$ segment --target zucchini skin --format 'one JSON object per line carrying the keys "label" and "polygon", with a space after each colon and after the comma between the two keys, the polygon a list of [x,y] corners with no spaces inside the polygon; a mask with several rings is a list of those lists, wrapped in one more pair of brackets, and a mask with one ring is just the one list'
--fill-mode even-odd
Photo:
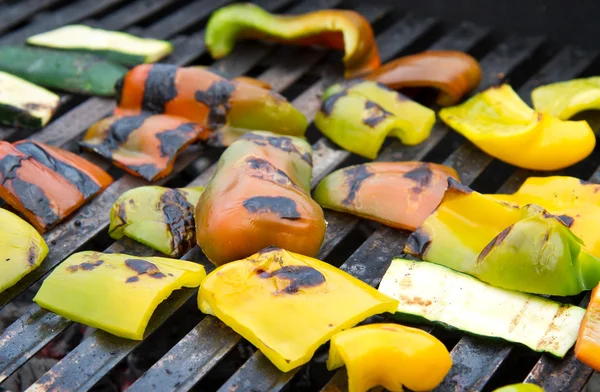
{"label": "zucchini skin", "polygon": [[104,60],[97,56],[60,51],[25,47],[9,46],[0,46],[0,70],[13,74],[38,85],[76,93],[104,96],[115,96],[115,83],[127,73],[127,67]]}
{"label": "zucchini skin", "polygon": [[44,124],[40,118],[31,115],[27,111],[14,106],[4,104],[0,103],[0,124],[15,127],[28,128],[32,128],[37,129],[42,128]]}

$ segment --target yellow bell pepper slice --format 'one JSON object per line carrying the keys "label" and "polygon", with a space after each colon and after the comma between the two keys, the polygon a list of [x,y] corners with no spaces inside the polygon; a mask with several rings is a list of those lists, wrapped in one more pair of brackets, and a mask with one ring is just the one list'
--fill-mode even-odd
{"label": "yellow bell pepper slice", "polygon": [[0,293],[11,287],[16,283],[24,276],[39,266],[46,256],[49,250],[46,243],[41,235],[36,231],[34,227],[16,215],[4,209],[0,209]]}
{"label": "yellow bell pepper slice", "polygon": [[395,312],[398,303],[360,280],[325,262],[278,248],[271,247],[242,260],[235,261],[221,266],[207,276],[200,288],[198,302],[201,311],[216,316],[263,352],[281,371],[286,372],[310,361],[315,351],[335,334],[341,330],[349,328],[368,317],[385,312]]}
{"label": "yellow bell pepper slice", "polygon": [[591,77],[555,83],[541,86],[533,90],[532,95],[531,94],[534,107],[537,111],[544,112],[563,120],[567,120],[576,114],[585,110],[600,109],[600,77]]}
{"label": "yellow bell pepper slice", "polygon": [[348,373],[348,392],[366,392],[373,387],[382,386],[391,392],[403,391],[403,385],[414,391],[427,391],[431,390],[440,384],[449,371],[452,365],[452,358],[443,343],[433,336],[419,329],[401,326],[396,324],[373,324],[354,328],[335,334],[331,340],[327,369],[332,370],[345,365]]}
{"label": "yellow bell pepper slice", "polygon": [[563,121],[547,113],[537,112],[527,106],[508,84],[488,89],[458,106],[442,109],[439,114],[442,120],[491,156],[518,167],[535,170],[558,170],[574,164],[584,159],[593,151],[595,144],[595,135],[586,121]]}
{"label": "yellow bell pepper slice", "polygon": [[528,383],[521,383],[519,384],[515,384],[504,386],[500,388],[494,390],[493,392],[544,392],[543,388],[540,387],[534,384]]}
{"label": "yellow bell pepper slice", "polygon": [[106,254],[98,252],[87,251],[74,254],[58,266],[43,283],[34,300],[42,307],[68,319],[97,328],[121,337],[138,340],[142,339],[149,320],[159,303],[168,298],[173,291],[182,287],[197,287],[206,275],[204,267],[196,263],[180,260],[155,257],[139,257],[122,254]]}

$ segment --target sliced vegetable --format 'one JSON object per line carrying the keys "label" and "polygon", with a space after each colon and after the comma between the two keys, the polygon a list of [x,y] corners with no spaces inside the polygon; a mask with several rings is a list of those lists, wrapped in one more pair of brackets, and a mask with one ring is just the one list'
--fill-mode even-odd
{"label": "sliced vegetable", "polygon": [[124,254],[110,254],[88,251],[73,254],[58,266],[44,281],[34,300],[41,307],[73,321],[97,328],[121,337],[137,340],[142,339],[149,320],[157,306],[174,291],[182,287],[198,287],[206,274],[203,266],[192,262],[156,257],[147,257],[141,258]]}
{"label": "sliced vegetable", "polygon": [[11,287],[27,274],[38,267],[45,258],[49,251],[46,243],[40,234],[29,224],[14,214],[4,209],[0,209],[0,293]]}
{"label": "sliced vegetable", "polygon": [[195,67],[183,68],[166,64],[139,65],[127,73],[124,79],[117,84],[119,106],[115,111],[115,115],[137,115],[146,112],[179,116],[200,124],[209,130],[215,132],[213,136],[214,144],[230,141],[229,139],[222,141],[221,133],[234,130],[242,133],[251,130],[264,130],[288,135],[303,136],[307,126],[306,118],[282,96],[273,91],[264,89],[242,81],[231,81],[208,70]]}
{"label": "sliced vegetable", "polygon": [[394,317],[403,320],[424,321],[476,335],[504,340],[525,345],[535,351],[546,352],[558,357],[562,358],[575,343],[580,323],[586,310],[573,305],[562,304],[537,296],[503,289],[486,284],[472,277],[433,263],[414,261],[397,258],[392,261],[379,286],[380,292],[398,300],[399,304]]}
{"label": "sliced vegetable", "polygon": [[60,97],[49,91],[10,74],[0,71],[0,124],[18,127],[41,128],[47,124],[60,104]]}
{"label": "sliced vegetable", "polygon": [[600,77],[590,77],[588,78],[577,79],[540,86],[533,90],[531,95],[533,103],[535,109],[541,112],[545,112],[562,120],[567,120],[576,114],[583,111],[600,109]]}
{"label": "sliced vegetable", "polygon": [[112,160],[115,165],[134,175],[144,178],[149,181],[155,181],[170,174],[177,157],[186,147],[199,140],[206,138],[209,132],[201,126],[185,118],[167,115],[156,115],[142,114],[137,116],[111,117],[99,121],[90,127],[79,144],[83,147],[87,148],[108,159]]}
{"label": "sliced vegetable", "polygon": [[332,86],[325,91],[321,108],[315,118],[315,125],[331,140],[345,149],[356,154],[372,159],[376,157],[386,137],[390,135],[399,138],[405,145],[415,145],[427,139],[435,122],[435,112],[382,85],[375,82],[358,80]]}
{"label": "sliced vegetable", "polygon": [[75,93],[105,96],[113,96],[115,92],[115,83],[127,73],[127,67],[107,61],[90,54],[71,53],[67,52],[28,47],[6,46],[0,46],[0,71],[4,71],[41,86],[58,89]]}
{"label": "sliced vegetable", "polygon": [[72,212],[81,206],[87,201],[104,190],[113,180],[109,175],[97,166],[78,156],[65,150],[31,141],[21,141],[14,144],[0,141],[0,197],[16,210],[25,216],[32,225],[40,232],[44,232],[65,218]]}
{"label": "sliced vegetable", "polygon": [[162,253],[175,257],[180,257],[189,251],[196,244],[194,210],[204,187],[172,189],[156,186],[145,186],[132,189],[121,195],[114,203],[110,213],[110,220],[109,235],[116,240],[126,236]]}
{"label": "sliced vegetable", "polygon": [[322,207],[350,213],[365,218],[374,220],[392,227],[414,230],[422,224],[426,217],[430,215],[441,201],[448,183],[448,177],[459,179],[455,170],[449,167],[430,163],[412,162],[375,162],[353,166],[335,171],[324,178],[315,189],[314,198]]}
{"label": "sliced vegetable", "polygon": [[492,87],[458,106],[442,109],[439,114],[442,120],[491,156],[518,167],[535,170],[558,170],[574,164],[584,159],[593,151],[595,144],[595,135],[586,121],[562,121],[546,113],[534,111],[523,102],[510,86],[506,84],[498,87]]}
{"label": "sliced vegetable", "polygon": [[379,82],[395,90],[410,87],[428,87],[440,90],[437,103],[442,106],[454,105],[464,96],[474,89],[481,81],[481,69],[476,59],[464,52],[456,51],[433,50],[412,55],[401,57],[383,65],[363,77],[367,79]]}
{"label": "sliced vegetable", "polygon": [[544,392],[543,388],[540,387],[534,384],[528,383],[523,383],[519,384],[514,384],[505,386],[494,390],[493,392]]}
{"label": "sliced vegetable", "polygon": [[345,365],[348,375],[348,392],[366,392],[377,386],[381,386],[390,391],[404,391],[403,386],[413,391],[430,391],[440,384],[452,366],[452,360],[448,351],[442,342],[431,335],[419,329],[402,326],[395,324],[372,324],[354,328],[340,332],[332,337],[327,364],[329,371]]}
{"label": "sliced vegetable", "polygon": [[424,260],[443,265],[474,276],[497,287],[540,294],[557,295],[572,295],[594,288],[600,280],[600,259],[581,249],[581,242],[558,217],[547,212],[540,206],[531,204],[518,208],[500,203],[450,179],[448,189],[440,205],[408,239],[405,252],[418,256]]}
{"label": "sliced vegetable", "polygon": [[575,353],[578,360],[586,364],[595,370],[600,372],[600,284],[592,292],[590,300],[585,315],[581,324],[579,334],[575,348]]}
{"label": "sliced vegetable", "polygon": [[377,68],[380,64],[379,55],[372,28],[367,20],[361,15],[353,11],[345,10],[322,10],[299,15],[274,15],[253,4],[247,3],[239,3],[224,7],[214,12],[208,22],[205,41],[209,51],[214,58],[221,58],[232,52],[236,39],[265,39],[285,43],[299,45],[318,45],[344,51],[345,77],[354,77]]}
{"label": "sliced vegetable", "polygon": [[336,333],[352,326],[372,315],[396,310],[397,302],[380,293],[368,285],[337,268],[319,260],[271,247],[249,257],[221,266],[207,276],[200,288],[198,300],[201,312],[216,316],[263,352],[281,371],[287,372],[309,361],[318,347],[325,343]]}
{"label": "sliced vegetable", "polygon": [[84,25],[67,25],[57,29],[35,35],[27,39],[28,44],[63,50],[70,50],[80,52],[90,52],[107,59],[128,66],[132,66],[144,63],[153,63],[168,55],[174,50],[170,42],[154,39],[137,37],[133,35],[121,32],[104,30]]}
{"label": "sliced vegetable", "polygon": [[263,248],[273,245],[294,252],[310,256],[316,255],[323,241],[326,227],[321,207],[310,198],[310,184],[312,168],[312,147],[305,141],[298,138],[278,135],[266,132],[253,132],[245,135],[233,144],[222,154],[215,174],[197,203],[195,217],[198,243],[209,260],[218,265],[247,257]]}

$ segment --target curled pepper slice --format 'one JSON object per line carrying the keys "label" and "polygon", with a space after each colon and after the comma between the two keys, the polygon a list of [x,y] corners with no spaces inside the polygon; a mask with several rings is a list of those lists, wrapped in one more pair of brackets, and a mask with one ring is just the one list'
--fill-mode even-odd
{"label": "curled pepper slice", "polygon": [[540,387],[534,384],[528,383],[521,383],[519,384],[515,384],[504,386],[500,388],[494,390],[493,392],[544,392],[543,388]]}
{"label": "curled pepper slice", "polygon": [[575,352],[577,359],[586,364],[595,370],[600,372],[600,285],[593,290],[587,309],[580,327],[579,335],[575,347]]}
{"label": "curled pepper slice", "polygon": [[525,104],[508,84],[497,87],[492,87],[458,106],[442,109],[439,114],[442,120],[491,156],[518,167],[535,170],[558,170],[574,164],[584,159],[593,151],[595,144],[595,135],[586,121],[563,121],[548,114],[534,111]]}
{"label": "curled pepper slice", "polygon": [[176,158],[187,146],[207,136],[209,132],[198,124],[181,117],[166,115],[156,115],[142,114],[137,116],[111,117],[99,121],[90,127],[79,144],[110,160],[117,166],[134,175],[144,178],[149,181],[154,181],[166,176],[172,171]]}
{"label": "curled pepper slice", "polygon": [[581,242],[558,217],[549,213],[539,206],[532,204],[519,208],[500,203],[487,196],[477,193],[449,178],[449,187],[440,205],[408,239],[405,251],[429,261],[472,275],[485,282],[501,288],[533,293],[564,296],[577,294],[595,287],[600,280],[600,259],[581,249]]}
{"label": "curled pepper slice", "polygon": [[198,299],[199,307],[202,312],[216,316],[263,352],[281,371],[287,372],[309,361],[318,347],[328,341],[335,333],[348,328],[373,315],[385,312],[394,312],[398,303],[368,285],[337,268],[325,262],[281,249],[270,247],[247,258],[223,265],[208,275],[201,286]]}
{"label": "curled pepper slice", "polygon": [[372,28],[369,22],[361,14],[347,10],[322,10],[299,15],[274,15],[253,4],[243,3],[224,7],[214,12],[208,22],[205,41],[209,51],[214,58],[221,58],[230,53],[233,49],[236,39],[264,39],[298,45],[318,45],[344,51],[345,76],[348,78],[357,76],[376,68],[381,64]]}
{"label": "curled pepper slice", "polygon": [[88,251],[74,254],[59,265],[44,281],[34,300],[42,307],[68,319],[88,325],[125,338],[141,340],[149,320],[157,306],[175,290],[184,287],[197,287],[206,275],[203,266],[187,261],[155,257],[147,257],[141,258],[124,254],[108,254]]}
{"label": "curled pepper slice", "polygon": [[196,67],[182,68],[167,64],[145,64],[133,68],[116,85],[118,105],[114,115],[138,115],[143,112],[172,115],[182,117],[199,124],[212,132],[217,132],[213,137],[217,145],[221,140],[220,132],[235,131],[262,130],[296,136],[303,136],[308,124],[303,114],[296,109],[282,96],[274,91],[265,89],[244,81],[235,80],[231,81],[209,70]]}
{"label": "curled pepper slice", "polygon": [[324,93],[322,105],[315,118],[315,125],[331,140],[345,149],[356,154],[372,159],[376,157],[386,137],[390,135],[399,138],[405,145],[415,145],[427,139],[435,122],[435,112],[417,103],[379,83],[361,80],[355,80],[344,84],[337,84],[328,88]]}
{"label": "curled pepper slice", "polygon": [[61,221],[87,201],[102,191],[112,183],[112,178],[100,168],[86,160],[68,151],[31,141],[23,141],[13,144],[0,141],[0,197],[16,210],[25,216],[34,227],[42,233]]}
{"label": "curled pepper slice", "polygon": [[532,91],[532,99],[534,107],[537,111],[545,112],[562,120],[566,120],[578,113],[587,110],[600,109],[600,77],[589,77],[591,78],[578,79],[550,84],[538,87]]}
{"label": "curled pepper slice", "polygon": [[429,163],[413,162],[375,162],[345,168],[335,171],[324,178],[315,189],[314,198],[322,207],[350,213],[365,218],[374,220],[395,228],[414,230],[422,224],[426,217],[430,215],[441,201],[447,186],[448,178],[459,179],[455,170],[446,166]]}
{"label": "curled pepper slice", "polygon": [[46,243],[40,234],[28,223],[16,215],[4,209],[0,209],[0,293],[14,285],[24,276],[39,266],[45,258],[49,251]]}
{"label": "curled pepper slice", "polygon": [[454,105],[465,95],[474,89],[480,83],[482,75],[481,69],[476,59],[466,53],[458,51],[441,51],[433,50],[399,58],[385,64],[363,77],[367,79],[379,82],[395,90],[410,87],[429,87],[441,90],[436,102],[442,106]]}
{"label": "curled pepper slice", "polygon": [[448,351],[442,342],[433,336],[419,329],[407,327],[395,324],[371,324],[357,327],[338,333],[332,337],[327,364],[328,370],[333,370],[345,365],[348,375],[348,392],[366,392],[375,386],[383,386],[387,390],[401,392],[404,386],[414,391],[430,391],[440,384],[452,366],[452,360]]}
{"label": "curled pepper slice", "polygon": [[253,132],[245,135],[226,150],[221,156],[216,173],[197,203],[195,215],[198,244],[210,261],[217,265],[246,257],[265,247],[273,245],[310,256],[316,255],[324,238],[326,225],[321,207],[310,198],[310,182],[312,171],[312,147],[302,139],[265,132]]}
{"label": "curled pepper slice", "polygon": [[190,251],[195,244],[195,231],[194,210],[198,200],[205,187],[172,189],[156,186],[145,186],[130,190],[121,195],[114,203],[110,213],[110,219],[109,235],[116,240],[126,236],[163,253],[175,257],[179,257]]}

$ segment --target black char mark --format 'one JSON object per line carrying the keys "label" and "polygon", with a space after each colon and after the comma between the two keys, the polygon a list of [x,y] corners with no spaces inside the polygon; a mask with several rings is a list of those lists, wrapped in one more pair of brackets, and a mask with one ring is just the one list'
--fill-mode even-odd
{"label": "black char mark", "polygon": [[160,152],[162,157],[167,157],[171,158],[191,139],[193,139],[193,133],[197,131],[197,127],[195,123],[185,123],[172,130],[166,130],[155,135],[160,140]]}
{"label": "black char mark", "polygon": [[457,181],[453,178],[452,177],[448,177],[448,188],[446,189],[450,190],[452,189],[460,192],[465,194],[469,194],[473,192],[469,187]]}
{"label": "black char mark", "polygon": [[102,260],[97,260],[94,262],[84,262],[80,264],[76,265],[72,265],[66,268],[70,272],[76,272],[80,270],[83,271],[90,271],[103,264],[105,262]]}
{"label": "black char mark", "polygon": [[140,176],[149,181],[153,181],[155,177],[159,174],[161,170],[152,164],[144,164],[140,165],[127,165],[128,168],[137,173],[141,175]]}
{"label": "black char mark", "polygon": [[295,153],[299,155],[305,161],[312,166],[312,157],[310,153],[301,154],[291,138],[284,136],[269,136],[251,132],[243,135],[239,140],[246,140],[251,141],[259,146],[263,146],[270,145],[278,149],[288,153]]}
{"label": "black char mark", "polygon": [[336,104],[339,99],[347,95],[347,93],[344,89],[344,91],[337,93],[333,94],[323,101],[320,110],[324,115],[329,117],[332,114]]}
{"label": "black char mark", "polygon": [[147,76],[144,87],[144,92],[142,102],[142,110],[154,113],[164,113],[166,104],[177,96],[177,90],[175,80],[178,67],[174,65],[166,64],[154,64],[150,70]]}
{"label": "black char mark", "polygon": [[393,117],[394,115],[376,103],[372,101],[365,101],[365,110],[363,120],[362,118],[363,123],[372,128],[376,127],[380,123],[390,117]]}
{"label": "black char mark", "polygon": [[351,205],[354,201],[363,181],[375,174],[369,171],[367,165],[357,165],[345,169],[343,173],[346,179],[349,189],[348,193],[346,197],[342,202],[342,204],[347,205]]}
{"label": "black char mark", "polygon": [[570,228],[574,222],[574,218],[568,215],[564,214],[560,215],[558,217],[566,226]]}
{"label": "black char mark", "polygon": [[249,166],[252,170],[249,174],[253,177],[262,179],[284,186],[288,186],[298,188],[298,187],[291,179],[286,173],[278,169],[269,162],[263,159],[259,158],[249,158],[247,162]]}
{"label": "black char mark", "polygon": [[[136,272],[138,276],[143,275],[147,275],[152,278],[159,279],[166,277],[166,275],[162,273],[158,267],[154,264],[145,260],[139,259],[128,259],[124,262],[126,266]],[[131,278],[131,277],[125,282],[129,283]]]}
{"label": "black char mark", "polygon": [[263,255],[264,254],[272,252],[281,251],[282,249],[282,248],[275,246],[272,245],[262,249],[257,253]]}
{"label": "black char mark", "polygon": [[287,294],[294,294],[298,293],[299,289],[303,287],[314,287],[325,283],[325,278],[321,272],[309,266],[284,266],[279,269],[270,273],[258,268],[256,272],[258,276],[264,279],[275,277],[290,281],[289,285],[284,290],[278,290],[276,294],[283,292]]}
{"label": "black char mark", "polygon": [[171,247],[177,256],[184,254],[194,246],[195,242],[195,231],[194,206],[189,203],[181,193],[173,189],[167,189],[160,199],[164,216],[164,220],[167,224],[172,237],[171,240]]}
{"label": "black char mark", "polygon": [[33,266],[34,265],[37,257],[36,247],[32,246],[29,250],[28,254],[28,258],[27,260],[29,265]]}
{"label": "black char mark", "polygon": [[421,257],[422,258],[427,251],[430,245],[432,240],[430,236],[420,228],[419,228],[411,234],[408,238],[404,251],[409,254]]}
{"label": "black char mark", "polygon": [[107,132],[106,137],[101,144],[92,144],[83,140],[79,144],[85,147],[93,150],[97,153],[108,159],[112,159],[112,153],[126,143],[130,135],[136,130],[141,127],[144,122],[151,114],[146,113],[136,116],[127,116],[118,119],[111,124]]}
{"label": "black char mark", "polygon": [[227,123],[227,114],[230,109],[229,100],[235,89],[235,84],[234,84],[228,80],[220,80],[212,83],[210,87],[206,91],[200,90],[196,91],[195,95],[195,99],[207,106],[209,110],[207,126],[216,130]]}
{"label": "black char mark", "polygon": [[417,185],[410,190],[416,193],[421,193],[426,187],[430,185],[433,177],[433,173],[427,164],[424,164],[404,174],[403,177],[414,181]]}
{"label": "black char mark", "polygon": [[273,213],[278,214],[281,219],[300,219],[301,216],[297,210],[295,201],[290,198],[281,196],[256,196],[245,200],[243,204],[247,211],[251,213]]}
{"label": "black char mark", "polygon": [[122,98],[122,94],[124,83],[124,77],[120,77],[115,83],[114,89],[115,91],[115,97],[117,105],[118,106],[120,106]]}
{"label": "black char mark", "polygon": [[40,146],[31,142],[25,142],[15,146],[18,150],[34,159],[38,162],[59,174],[73,185],[83,194],[86,199],[92,196],[100,190],[100,186],[90,178],[87,174],[72,166],[58,159],[56,159]]}
{"label": "black char mark", "polygon": [[511,225],[505,229],[500,233],[482,250],[477,259],[477,263],[482,262],[485,257],[490,253],[492,249],[500,245],[506,238],[514,226]]}

